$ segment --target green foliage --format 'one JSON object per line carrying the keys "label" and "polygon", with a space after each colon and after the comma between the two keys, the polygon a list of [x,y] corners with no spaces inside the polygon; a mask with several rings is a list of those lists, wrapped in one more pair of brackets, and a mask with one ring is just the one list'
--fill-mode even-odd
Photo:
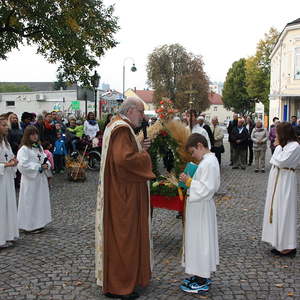
{"label": "green foliage", "polygon": [[150,155],[152,162],[152,169],[155,175],[159,177],[158,166],[158,158],[164,156],[168,150],[171,150],[174,157],[174,164],[173,168],[176,175],[179,175],[180,171],[181,171],[180,166],[182,163],[180,157],[177,152],[178,144],[175,139],[171,137],[171,136],[166,130],[162,130],[153,141],[152,140],[151,146],[148,151]]}
{"label": "green foliage", "polygon": [[106,121],[106,117],[105,119],[102,115],[102,119],[100,119],[97,121],[99,126],[100,131],[104,131],[105,128],[104,128]]}
{"label": "green foliage", "polygon": [[32,91],[32,89],[25,85],[18,85],[11,83],[0,83],[0,93],[13,92],[28,92]]}
{"label": "green foliage", "polygon": [[64,90],[68,89],[67,88],[67,84],[64,80],[64,76],[63,73],[59,72],[57,75],[57,81],[53,83],[55,84],[53,86],[54,90],[60,90],[62,88]]}
{"label": "green foliage", "polygon": [[245,65],[246,61],[245,58],[241,58],[241,59],[233,63],[227,74],[223,90],[223,96],[224,106],[229,109],[233,109],[237,113],[246,114],[254,111],[254,101],[250,100],[246,87],[246,80]]}
{"label": "green foliage", "polygon": [[162,183],[158,184],[155,182],[159,181],[163,182],[164,178],[162,177],[158,177],[156,180],[156,181],[151,182],[150,189],[150,191],[151,195],[168,196],[178,196],[178,190],[176,186]]}
{"label": "green foliage", "polygon": [[42,55],[51,63],[59,63],[58,71],[63,72],[65,81],[75,82],[79,81],[86,85],[90,85],[90,71],[99,65],[98,60],[105,52],[105,50],[115,47],[117,43],[114,39],[113,36],[119,28],[117,24],[117,18],[113,16],[114,9],[113,6],[105,7],[102,0],[53,0],[49,1],[41,0],[28,0],[24,1],[16,0],[1,0],[0,11],[0,59],[6,59],[9,52],[24,43],[37,46],[37,53]]}
{"label": "green foliage", "polygon": [[155,91],[154,98],[155,103],[158,105],[160,100],[165,97],[173,100],[175,107],[181,111],[187,110],[190,106],[189,101],[193,101],[193,107],[197,110],[202,111],[209,107],[208,93],[209,85],[208,78],[203,69],[203,62],[201,56],[188,53],[184,47],[179,44],[171,44],[156,48],[148,57],[147,69],[148,83]]}
{"label": "green foliage", "polygon": [[246,79],[247,91],[251,99],[262,102],[265,106],[265,110],[268,114],[269,104],[270,80],[271,64],[270,55],[274,47],[279,36],[279,32],[275,29],[271,28],[267,34],[266,32],[264,39],[260,40],[257,45],[257,49],[255,55],[247,59],[246,64]]}

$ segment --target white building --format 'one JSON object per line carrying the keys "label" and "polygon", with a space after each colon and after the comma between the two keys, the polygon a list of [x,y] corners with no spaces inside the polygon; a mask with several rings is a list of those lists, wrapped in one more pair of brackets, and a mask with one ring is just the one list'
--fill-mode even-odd
{"label": "white building", "polygon": [[0,112],[5,113],[10,111],[16,113],[20,117],[24,111],[39,114],[45,111],[50,112],[54,110],[58,111],[62,111],[68,114],[71,114],[75,112],[74,108],[74,104],[79,104],[80,110],[83,112],[85,108],[85,101],[77,101],[77,90],[62,90],[58,91],[46,91],[24,92],[0,93]]}
{"label": "white building", "polygon": [[292,115],[296,115],[300,119],[300,18],[287,24],[281,33],[277,42],[271,54],[271,66],[270,97],[270,107],[269,112],[270,116],[269,121],[272,124],[272,120],[275,116],[284,121],[289,121]]}
{"label": "white building", "polygon": [[218,117],[218,120],[220,124],[227,124],[232,118],[233,113],[232,111],[225,108],[224,105],[221,95],[211,92],[208,95],[210,106],[206,111],[202,112],[202,114],[205,114],[205,119],[210,122],[213,117],[216,116]]}

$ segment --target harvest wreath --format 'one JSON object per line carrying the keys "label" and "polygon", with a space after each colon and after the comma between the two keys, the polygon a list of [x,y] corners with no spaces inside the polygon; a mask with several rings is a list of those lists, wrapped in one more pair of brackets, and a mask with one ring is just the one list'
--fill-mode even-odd
{"label": "harvest wreath", "polygon": [[168,201],[179,201],[179,197],[182,197],[181,190],[178,186],[178,179],[179,175],[184,169],[187,162],[191,161],[190,154],[186,153],[184,147],[190,133],[186,127],[182,122],[172,119],[177,111],[173,107],[172,100],[161,100],[160,107],[156,110],[159,114],[160,118],[155,124],[149,127],[148,132],[148,136],[151,140],[151,146],[148,150],[151,158],[153,171],[157,177],[151,183],[150,190],[152,199],[164,199]]}

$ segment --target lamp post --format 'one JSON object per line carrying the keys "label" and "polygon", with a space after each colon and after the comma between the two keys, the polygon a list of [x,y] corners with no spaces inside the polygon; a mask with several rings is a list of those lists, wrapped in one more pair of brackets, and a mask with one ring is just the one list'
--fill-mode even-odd
{"label": "lamp post", "polygon": [[94,89],[94,108],[95,120],[97,117],[97,89],[99,85],[100,79],[101,78],[98,74],[96,70],[95,71],[93,76],[91,76],[91,84]]}
{"label": "lamp post", "polygon": [[122,97],[123,95],[123,100],[125,100],[125,64],[126,60],[130,59],[131,61],[132,59],[132,66],[130,70],[133,72],[136,72],[137,70],[137,68],[136,68],[134,59],[131,57],[126,57],[123,61],[123,90]]}

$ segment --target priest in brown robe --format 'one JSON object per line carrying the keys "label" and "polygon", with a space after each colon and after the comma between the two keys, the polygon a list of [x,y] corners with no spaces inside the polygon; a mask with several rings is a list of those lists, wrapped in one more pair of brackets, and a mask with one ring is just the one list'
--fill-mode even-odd
{"label": "priest in brown robe", "polygon": [[150,199],[147,181],[155,177],[152,171],[151,159],[147,151],[150,145],[149,140],[144,140],[141,144],[137,139],[133,129],[140,126],[144,116],[144,105],[139,99],[130,97],[120,107],[119,113],[106,128],[103,139],[102,154],[100,173],[100,180],[98,188],[96,219],[96,272],[97,284],[101,286],[104,294],[108,297],[122,299],[135,299],[140,296],[135,291],[135,286],[148,286],[151,277],[152,261],[152,249],[150,220]]}

